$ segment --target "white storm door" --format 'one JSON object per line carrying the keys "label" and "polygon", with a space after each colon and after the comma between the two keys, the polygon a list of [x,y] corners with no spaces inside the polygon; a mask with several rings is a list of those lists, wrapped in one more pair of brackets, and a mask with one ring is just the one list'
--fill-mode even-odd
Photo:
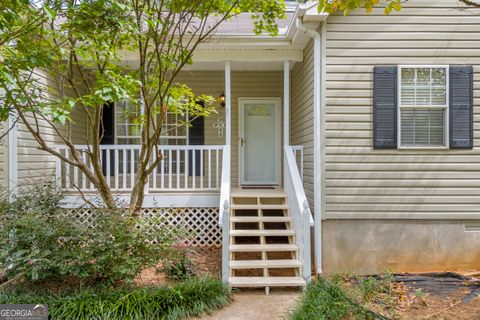
{"label": "white storm door", "polygon": [[240,112],[240,139],[239,143],[240,185],[279,185],[280,181],[280,163],[281,159],[280,146],[280,122],[281,120],[280,99],[252,99],[242,98],[239,100]]}

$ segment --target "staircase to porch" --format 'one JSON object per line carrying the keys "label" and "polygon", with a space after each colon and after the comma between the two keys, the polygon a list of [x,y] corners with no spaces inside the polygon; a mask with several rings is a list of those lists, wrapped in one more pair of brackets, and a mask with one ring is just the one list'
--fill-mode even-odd
{"label": "staircase to porch", "polygon": [[256,287],[265,288],[267,295],[271,287],[304,287],[311,279],[311,247],[310,228],[313,224],[312,216],[302,183],[303,169],[298,167],[295,154],[295,147],[285,146],[285,169],[283,189],[241,189],[231,190],[230,167],[230,149],[227,145],[224,150],[222,162],[222,174],[220,198],[220,208],[219,222],[222,227],[222,280],[232,287]]}
{"label": "staircase to porch", "polygon": [[267,294],[270,287],[302,287],[306,285],[306,281],[302,276],[303,263],[299,258],[299,249],[296,243],[296,233],[294,229],[287,196],[282,190],[238,190],[232,192],[231,197],[230,215],[229,276],[228,281],[231,287],[265,287]]}

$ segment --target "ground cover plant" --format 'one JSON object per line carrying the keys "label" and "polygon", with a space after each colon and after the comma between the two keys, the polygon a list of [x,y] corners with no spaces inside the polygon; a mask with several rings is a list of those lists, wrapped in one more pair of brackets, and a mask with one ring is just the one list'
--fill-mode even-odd
{"label": "ground cover plant", "polygon": [[[374,312],[370,310],[356,299],[340,285],[340,280],[337,276],[330,279],[320,278],[310,284],[307,288],[297,308],[291,313],[290,318],[292,320],[325,319],[325,320],[344,319],[351,319],[360,320],[366,319],[383,320],[388,318]],[[370,288],[366,290],[370,293]]]}
{"label": "ground cover plant", "polygon": [[0,304],[21,303],[38,303],[47,304],[49,309],[49,316],[53,319],[67,319],[71,320],[98,319],[106,320],[127,319],[140,319],[144,320],[155,319],[179,319],[190,316],[194,316],[220,308],[229,302],[229,291],[219,279],[207,278],[194,278],[169,286],[146,287],[142,288],[134,287],[91,287],[79,289],[69,292],[38,291],[34,292],[25,288],[5,290],[0,291]]}

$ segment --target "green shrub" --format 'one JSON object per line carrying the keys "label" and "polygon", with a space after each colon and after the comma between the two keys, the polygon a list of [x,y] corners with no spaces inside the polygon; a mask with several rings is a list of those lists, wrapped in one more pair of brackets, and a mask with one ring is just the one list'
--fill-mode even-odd
{"label": "green shrub", "polygon": [[163,227],[155,227],[159,224],[151,218],[147,220],[118,210],[96,210],[92,216],[91,227],[82,226],[74,217],[66,215],[66,211],[58,208],[62,197],[51,185],[45,184],[33,189],[10,204],[6,201],[0,202],[0,243],[5,244],[0,247],[0,268],[5,270],[7,277],[11,278],[23,275],[32,280],[57,279],[64,277],[74,277],[82,281],[110,283],[118,281],[131,281],[142,269],[154,266],[171,250],[171,246],[177,241],[179,235],[176,230]]}
{"label": "green shrub", "polygon": [[37,303],[48,304],[51,319],[72,319],[100,319],[105,320],[128,319],[166,319],[170,320],[199,315],[221,307],[229,302],[230,291],[219,279],[203,278],[200,279],[192,279],[179,283],[172,287],[163,286],[148,288],[135,288],[95,289],[89,288],[62,295],[58,294],[23,291],[19,292],[13,291],[0,291],[0,304],[23,303]]}
{"label": "green shrub", "polygon": [[162,270],[166,274],[168,278],[172,280],[179,281],[185,280],[194,277],[196,274],[196,269],[193,263],[185,252],[177,257],[168,261],[165,261]]}

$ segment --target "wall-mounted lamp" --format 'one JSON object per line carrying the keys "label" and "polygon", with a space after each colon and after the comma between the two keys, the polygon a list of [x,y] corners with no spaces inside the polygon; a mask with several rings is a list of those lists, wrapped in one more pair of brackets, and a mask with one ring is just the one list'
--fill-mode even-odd
{"label": "wall-mounted lamp", "polygon": [[219,97],[220,103],[221,108],[222,107],[225,107],[226,103],[225,104],[226,97],[223,91]]}

